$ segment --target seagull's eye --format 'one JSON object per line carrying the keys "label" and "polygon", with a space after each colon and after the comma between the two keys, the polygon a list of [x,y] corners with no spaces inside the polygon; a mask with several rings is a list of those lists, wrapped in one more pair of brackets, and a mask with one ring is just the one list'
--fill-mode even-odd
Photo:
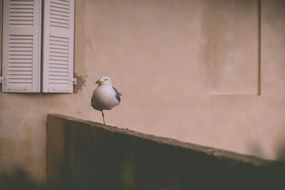
{"label": "seagull's eye", "polygon": [[107,81],[109,79],[104,79],[104,81]]}

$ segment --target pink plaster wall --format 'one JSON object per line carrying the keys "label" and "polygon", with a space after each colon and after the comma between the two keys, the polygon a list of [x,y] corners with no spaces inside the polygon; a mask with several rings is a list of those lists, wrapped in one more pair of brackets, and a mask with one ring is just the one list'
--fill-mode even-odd
{"label": "pink plaster wall", "polygon": [[[101,115],[90,107],[90,99],[97,78],[102,75],[110,75],[115,85],[123,95],[121,105],[106,113],[106,120],[108,124],[185,141],[258,156],[270,159],[278,159],[282,148],[285,143],[284,134],[285,118],[283,114],[285,110],[285,53],[285,2],[281,0],[276,1],[262,0],[261,23],[261,42],[258,41],[258,1],[203,0],[199,1],[191,0],[76,0],[75,71],[79,79],[79,87],[76,93],[68,95],[12,94],[0,93],[0,173],[12,173],[17,167],[25,169],[37,182],[44,182],[46,175],[46,162],[45,158],[46,142],[46,116],[49,112],[65,114],[88,120],[101,121]],[[260,63],[258,59],[258,45],[261,47]]]}

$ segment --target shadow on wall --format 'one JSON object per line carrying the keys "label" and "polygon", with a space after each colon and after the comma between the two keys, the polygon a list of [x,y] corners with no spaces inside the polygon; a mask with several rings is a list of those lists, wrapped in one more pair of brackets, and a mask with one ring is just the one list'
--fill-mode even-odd
{"label": "shadow on wall", "polygon": [[71,180],[70,181],[71,177],[66,175],[68,173],[65,173],[66,180],[62,179],[62,184],[57,184],[57,187],[50,187],[46,185],[40,185],[31,180],[28,173],[23,170],[18,168],[13,174],[7,175],[0,175],[0,190],[66,190],[64,189],[71,190],[77,190],[82,189],[78,184],[76,180],[73,178],[75,180]]}
{"label": "shadow on wall", "polygon": [[[274,151],[275,151],[275,155],[274,160],[279,161],[285,163],[285,134],[279,141],[278,140],[276,144],[275,148],[276,147]],[[266,153],[265,152],[262,148],[258,142],[250,142],[248,145],[248,149],[251,154],[259,157],[264,158],[266,157]]]}
{"label": "shadow on wall", "polygon": [[[285,143],[283,144],[279,144],[277,147],[276,153],[275,154],[276,156],[274,160],[278,161],[283,162],[285,163]],[[264,157],[262,158],[266,157],[266,155],[260,146],[256,144],[251,144],[253,145],[250,145],[249,149],[251,153],[252,154],[259,157]]]}
{"label": "shadow on wall", "polygon": [[1,175],[0,178],[0,190],[21,190],[47,190],[47,188],[42,186],[40,186],[35,183],[28,177],[27,173],[20,169],[18,169],[10,175]]}
{"label": "shadow on wall", "polygon": [[282,139],[278,144],[277,147],[277,160],[284,162],[285,162],[285,137],[283,138]]}

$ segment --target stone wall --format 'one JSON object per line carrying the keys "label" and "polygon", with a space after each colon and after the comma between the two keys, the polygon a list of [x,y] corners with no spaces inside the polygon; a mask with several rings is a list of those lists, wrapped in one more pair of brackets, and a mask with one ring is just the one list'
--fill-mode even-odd
{"label": "stone wall", "polygon": [[284,189],[285,186],[283,180],[285,172],[285,163],[263,160],[258,158],[198,145],[183,142],[171,139],[158,137],[124,129],[108,126],[93,122],[81,120],[60,115],[54,115],[52,114],[48,116],[47,158],[48,180],[49,187],[61,189],[92,189],[111,190],[115,189],[120,190],[134,189],[139,190],[173,190],[206,189]]}

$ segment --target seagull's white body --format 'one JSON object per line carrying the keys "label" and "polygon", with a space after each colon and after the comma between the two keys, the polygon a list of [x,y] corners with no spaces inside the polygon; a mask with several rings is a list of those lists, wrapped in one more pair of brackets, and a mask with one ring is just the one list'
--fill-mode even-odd
{"label": "seagull's white body", "polygon": [[94,90],[92,98],[92,105],[95,109],[100,111],[105,110],[110,110],[114,107],[120,104],[119,100],[116,97],[116,92],[113,88],[113,86],[109,86],[101,85],[103,86],[99,86]]}
{"label": "seagull's white body", "polygon": [[103,123],[105,124],[104,114],[103,110],[110,110],[114,107],[120,104],[121,98],[120,99],[121,94],[113,87],[111,80],[109,77],[101,77],[100,79],[96,81],[96,84],[98,84],[97,88],[94,91],[91,100],[91,106],[95,109],[102,112]]}

